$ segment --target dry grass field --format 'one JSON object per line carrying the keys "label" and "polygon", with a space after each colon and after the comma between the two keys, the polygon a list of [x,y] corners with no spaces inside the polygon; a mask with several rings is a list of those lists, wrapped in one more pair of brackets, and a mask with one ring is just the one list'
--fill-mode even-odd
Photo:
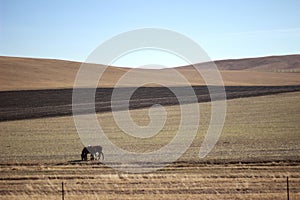
{"label": "dry grass field", "polygon": [[[0,56],[0,91],[23,90],[51,89],[64,88],[72,88],[76,75],[81,63],[68,61],[49,59],[23,58]],[[295,73],[300,71],[300,55],[288,55],[286,56],[280,56],[256,58],[217,61],[215,62],[219,69],[224,81],[224,84],[228,86],[271,85],[300,85],[300,73]],[[159,77],[168,82],[169,85],[178,86],[178,80],[174,80],[170,75],[170,69],[158,70],[151,70],[139,69],[132,72],[134,78],[143,80],[146,74],[147,77]],[[123,75],[131,69],[129,68],[109,67],[105,72],[99,84],[103,87],[113,87],[120,78]],[[186,77],[189,81],[191,85],[206,85],[201,76],[195,70],[189,66],[174,68]]]}
{"label": "dry grass field", "polygon": [[[61,181],[65,183],[66,194],[65,199],[216,199],[286,199],[286,176],[290,176],[290,199],[300,199],[300,193],[300,108],[300,91],[282,94],[227,100],[228,105],[225,126],[220,139],[211,153],[204,159],[198,159],[199,148],[208,127],[210,116],[210,103],[200,103],[201,119],[197,136],[189,149],[178,161],[159,171],[145,174],[129,174],[116,171],[97,162],[79,162],[81,151],[83,147],[78,136],[71,116],[0,122],[1,149],[0,194],[2,199],[60,199]],[[168,143],[175,133],[176,125],[180,118],[179,106],[167,106],[168,119],[162,131],[154,137],[146,140],[140,140],[124,134],[116,125],[112,119],[112,113],[98,113],[98,118],[106,133],[113,142],[123,148],[130,151],[143,152],[156,149]],[[130,110],[134,119],[138,124],[143,125],[148,124],[147,109]],[[105,157],[115,156],[104,149]],[[186,129],[187,138],[190,132]]]}
{"label": "dry grass field", "polygon": [[[187,77],[192,85],[200,86],[197,93],[200,107],[200,124],[197,134],[190,147],[177,161],[155,172],[139,174],[133,174],[117,171],[98,161],[80,162],[80,156],[83,146],[77,133],[71,113],[71,91],[80,63],[76,62],[49,59],[17,58],[0,56],[0,176],[0,199],[61,199],[61,182],[65,183],[65,199],[229,199],[286,199],[286,176],[290,178],[290,199],[300,199],[300,72],[300,55],[288,55],[257,58],[216,61],[226,87],[228,101],[225,125],[220,138],[213,150],[203,160],[198,157],[199,149],[209,126],[211,106],[204,88],[204,80],[189,66],[174,68]],[[121,76],[130,70],[129,68],[109,67],[100,81],[101,87],[96,94],[98,120],[108,138],[115,144],[128,151],[139,152],[147,152],[157,150],[170,142],[176,133],[180,119],[180,108],[162,88],[144,88],[131,99],[134,109],[129,111],[133,119],[139,126],[149,124],[148,107],[158,100],[163,100],[167,114],[167,121],[159,134],[147,139],[138,139],[125,134],[116,124],[109,109],[103,110],[110,100],[110,90]],[[138,69],[133,72],[135,78],[154,77],[159,76],[167,81],[169,86],[178,86],[177,81],[169,77],[169,69],[157,70]],[[104,149],[105,158],[109,158],[117,155]],[[184,127],[185,136],[189,138],[191,133],[189,127]],[[153,167],[153,163],[150,159],[147,167]],[[132,169],[137,165],[127,164]],[[122,121],[129,124],[129,118]],[[143,107],[143,103],[151,103]]]}
{"label": "dry grass field", "polygon": [[6,167],[2,169],[1,191],[1,199],[61,199],[61,183],[64,182],[65,187],[65,199],[151,199],[155,198],[160,199],[240,199],[271,199],[277,200],[286,199],[286,176],[290,176],[290,199],[299,199],[300,195],[299,188],[300,181],[299,172],[300,168],[299,165],[214,165],[182,166],[172,166],[160,172],[144,174],[123,174],[104,167],[100,165],[60,165],[20,166],[16,166]]}

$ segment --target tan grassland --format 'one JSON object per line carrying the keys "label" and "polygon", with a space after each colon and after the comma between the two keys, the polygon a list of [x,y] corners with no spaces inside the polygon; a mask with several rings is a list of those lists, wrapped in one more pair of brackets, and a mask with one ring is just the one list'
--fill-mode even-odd
{"label": "tan grassland", "polygon": [[[49,59],[24,58],[0,56],[0,91],[18,90],[41,89],[68,88],[72,88],[78,71],[80,67],[81,63],[68,61]],[[232,86],[263,85],[300,85],[300,73],[296,73],[300,71],[300,55],[289,55],[287,56],[270,57],[217,61],[215,63],[219,68],[225,85]],[[162,70],[146,70],[139,69],[132,72],[133,79],[142,80],[146,78],[160,78],[167,81],[169,85],[178,86],[178,80],[169,76],[171,69]],[[102,87],[113,87],[123,74],[131,70],[130,68],[108,67],[98,85]],[[185,76],[189,81],[191,85],[206,85],[201,76],[193,67],[187,66],[172,69],[176,70]],[[134,85],[127,84],[121,86],[130,86]]]}
{"label": "tan grassland", "polygon": [[[1,150],[0,193],[2,199],[61,199],[61,181],[65,183],[66,195],[65,199],[210,199],[286,199],[286,176],[290,177],[290,199],[300,199],[300,193],[300,106],[300,92],[273,95],[227,100],[227,114],[224,128],[220,139],[211,153],[204,159],[198,159],[199,148],[209,125],[210,113],[210,103],[200,103],[201,119],[198,134],[190,148],[178,161],[159,171],[145,174],[129,174],[116,171],[97,162],[79,162],[82,145],[76,131],[72,117],[60,117],[4,122],[0,123]],[[101,113],[97,115],[100,123],[108,136],[114,143],[129,151],[145,152],[157,149],[169,142],[176,132],[177,123],[180,119],[179,106],[164,107],[168,113],[168,119],[162,131],[154,137],[146,140],[136,139],[124,134],[116,125],[112,119],[112,113]],[[134,120],[141,125],[146,125],[149,121],[147,109],[130,110]],[[112,152],[106,152],[104,148],[104,156],[113,156]],[[187,126],[185,135],[189,137],[189,130]]]}

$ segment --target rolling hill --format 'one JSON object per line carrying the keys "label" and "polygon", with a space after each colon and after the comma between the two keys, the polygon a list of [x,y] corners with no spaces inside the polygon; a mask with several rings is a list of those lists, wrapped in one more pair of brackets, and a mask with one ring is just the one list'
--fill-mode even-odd
{"label": "rolling hill", "polygon": [[[77,72],[82,63],[62,60],[48,59],[26,58],[0,56],[0,91],[27,90],[45,89],[72,88],[76,77]],[[300,55],[287,55],[285,56],[273,56],[269,57],[253,58],[230,60],[221,60],[215,62],[219,69],[223,78],[225,85],[229,86],[270,85],[300,85],[300,73],[295,73],[300,71]],[[155,70],[145,69],[133,69],[117,67],[109,67],[105,72],[99,83],[100,87],[113,87],[122,75],[131,70],[133,74],[134,79],[140,80],[158,78],[165,80],[170,86],[178,86],[178,81],[169,75],[170,69]],[[173,68],[185,76],[192,85],[204,85],[205,83],[199,74],[190,66]],[[206,63],[194,65],[200,68],[206,65]],[[133,86],[129,84],[123,86]]]}
{"label": "rolling hill", "polygon": [[285,55],[283,56],[272,56],[264,57],[250,58],[238,59],[218,60],[214,63],[218,66],[219,70],[239,70],[256,71],[277,72],[300,72],[300,55]]}

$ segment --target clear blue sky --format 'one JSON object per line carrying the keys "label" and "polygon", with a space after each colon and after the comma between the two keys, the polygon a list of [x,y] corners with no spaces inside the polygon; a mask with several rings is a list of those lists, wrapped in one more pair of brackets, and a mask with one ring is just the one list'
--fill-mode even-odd
{"label": "clear blue sky", "polygon": [[229,58],[254,57],[259,56],[289,54],[300,54],[300,0],[209,0],[205,1],[197,0],[108,0],[85,0],[0,0],[0,55],[51,58],[84,61],[89,54],[101,43],[119,33],[139,28],[152,27],[170,29],[186,35],[201,45],[211,58],[215,60]]}

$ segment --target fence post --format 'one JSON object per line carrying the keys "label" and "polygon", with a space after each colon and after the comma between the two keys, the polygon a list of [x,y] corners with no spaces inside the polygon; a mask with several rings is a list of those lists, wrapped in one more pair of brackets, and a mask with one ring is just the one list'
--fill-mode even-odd
{"label": "fence post", "polygon": [[64,182],[62,182],[62,200],[64,200]]}
{"label": "fence post", "polygon": [[289,178],[288,175],[286,180],[287,182],[287,200],[291,199],[289,197]]}

